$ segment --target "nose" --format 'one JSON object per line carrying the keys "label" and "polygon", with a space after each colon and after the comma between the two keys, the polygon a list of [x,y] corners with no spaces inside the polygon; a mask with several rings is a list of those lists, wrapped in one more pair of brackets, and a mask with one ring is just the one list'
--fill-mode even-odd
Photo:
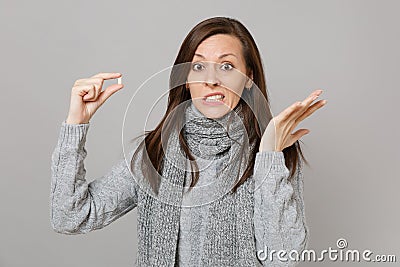
{"label": "nose", "polygon": [[220,85],[220,81],[217,76],[217,71],[215,69],[214,64],[211,64],[212,66],[208,68],[206,77],[205,82],[206,85],[209,86],[216,86]]}

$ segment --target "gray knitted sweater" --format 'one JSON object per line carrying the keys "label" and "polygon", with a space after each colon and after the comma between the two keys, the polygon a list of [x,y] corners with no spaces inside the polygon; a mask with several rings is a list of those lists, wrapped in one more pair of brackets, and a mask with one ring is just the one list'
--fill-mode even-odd
{"label": "gray knitted sweater", "polygon": [[[254,173],[238,190],[233,196],[227,196],[230,206],[214,205],[202,210],[199,214],[203,215],[201,222],[190,220],[194,214],[182,209],[180,221],[181,229],[176,233],[178,242],[170,245],[176,253],[174,257],[166,258],[151,251],[148,239],[156,242],[157,237],[144,235],[144,218],[149,213],[145,209],[144,194],[133,178],[124,158],[120,159],[105,175],[88,183],[85,176],[84,160],[87,154],[85,145],[89,124],[68,125],[63,120],[57,144],[51,156],[51,182],[50,201],[51,225],[56,232],[66,234],[79,234],[103,228],[136,207],[138,211],[138,229],[139,247],[136,266],[179,266],[179,251],[184,255],[187,266],[292,266],[297,263],[289,259],[288,254],[291,250],[297,250],[299,254],[307,247],[309,237],[306,223],[303,196],[302,160],[294,180],[288,181],[289,171],[286,166],[283,152],[262,151],[256,154]],[[286,250],[286,257],[279,261],[277,253],[271,254],[272,250]],[[224,216],[227,212],[235,215],[235,221],[226,221]],[[197,257],[186,258],[191,253],[200,253]],[[182,246],[191,243],[192,250]],[[192,243],[197,232],[197,243]]]}

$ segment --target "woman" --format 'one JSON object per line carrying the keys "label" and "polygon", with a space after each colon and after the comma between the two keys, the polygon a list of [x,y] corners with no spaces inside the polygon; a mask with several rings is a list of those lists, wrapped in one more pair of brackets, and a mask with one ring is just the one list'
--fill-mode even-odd
{"label": "woman", "polygon": [[280,259],[272,252],[296,250],[300,254],[307,244],[308,234],[304,212],[302,163],[304,159],[298,140],[310,130],[304,129],[291,133],[299,123],[325,104],[327,100],[314,102],[323,90],[317,90],[301,102],[296,102],[272,119],[269,108],[263,69],[258,49],[248,30],[236,19],[221,17],[214,17],[200,22],[189,33],[182,44],[174,65],[183,67],[173,68],[170,77],[170,89],[166,113],[154,130],[146,133],[129,155],[130,166],[123,160],[113,166],[109,173],[89,183],[85,179],[84,159],[87,155],[84,146],[89,125],[89,121],[95,112],[112,94],[121,89],[123,85],[112,85],[102,91],[103,80],[121,78],[121,73],[100,73],[89,78],[77,80],[72,88],[70,108],[67,118],[62,124],[57,146],[52,155],[51,223],[55,231],[67,234],[85,233],[106,226],[137,206],[138,212],[138,233],[139,245],[136,264],[141,266],[288,266],[297,263],[286,254],[286,260]]}

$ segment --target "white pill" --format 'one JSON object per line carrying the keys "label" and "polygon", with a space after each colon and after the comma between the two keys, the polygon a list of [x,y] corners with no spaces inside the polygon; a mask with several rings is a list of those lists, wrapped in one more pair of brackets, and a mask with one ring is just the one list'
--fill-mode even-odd
{"label": "white pill", "polygon": [[118,83],[118,84],[122,84],[122,77],[121,77],[117,79]]}

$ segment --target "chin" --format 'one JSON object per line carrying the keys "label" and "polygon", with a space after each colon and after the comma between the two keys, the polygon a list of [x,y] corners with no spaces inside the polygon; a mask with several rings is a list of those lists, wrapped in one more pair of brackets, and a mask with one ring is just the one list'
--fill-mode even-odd
{"label": "chin", "polygon": [[202,106],[204,107],[198,108],[201,113],[208,118],[213,119],[215,119],[220,118],[229,113],[229,112],[233,109],[227,106],[210,107],[206,107]]}

